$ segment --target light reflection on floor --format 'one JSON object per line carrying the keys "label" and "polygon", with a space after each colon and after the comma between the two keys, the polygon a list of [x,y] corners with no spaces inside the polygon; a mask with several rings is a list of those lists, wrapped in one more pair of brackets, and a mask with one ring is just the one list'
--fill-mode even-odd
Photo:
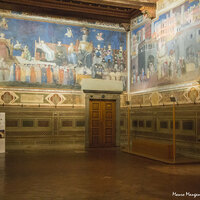
{"label": "light reflection on floor", "polygon": [[86,151],[62,152],[18,153],[8,153],[5,155],[0,155],[0,200],[59,200],[148,200],[172,200],[172,191],[179,192],[199,192],[200,174],[200,165],[194,164],[173,166],[124,153],[114,149],[93,149]]}

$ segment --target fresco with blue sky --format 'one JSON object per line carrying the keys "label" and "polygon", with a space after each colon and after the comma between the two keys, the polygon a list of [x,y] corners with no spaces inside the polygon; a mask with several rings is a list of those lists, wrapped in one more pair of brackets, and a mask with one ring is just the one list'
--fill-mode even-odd
{"label": "fresco with blue sky", "polygon": [[41,87],[49,87],[79,89],[82,78],[94,78],[112,80],[122,80],[125,88],[126,88],[127,75],[126,62],[126,33],[122,32],[75,26],[19,19],[0,17],[0,85],[9,85]]}

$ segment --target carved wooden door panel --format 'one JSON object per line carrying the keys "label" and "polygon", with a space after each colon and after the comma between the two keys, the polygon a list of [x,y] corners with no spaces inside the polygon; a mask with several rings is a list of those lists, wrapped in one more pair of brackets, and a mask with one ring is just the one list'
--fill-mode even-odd
{"label": "carved wooden door panel", "polygon": [[101,123],[101,117],[102,119],[101,112],[101,102],[99,101],[90,101],[90,146],[92,147],[96,147],[101,146],[102,142]]}
{"label": "carved wooden door panel", "polygon": [[115,118],[116,120],[115,111],[115,101],[102,101],[102,118],[103,126],[102,124],[103,132],[102,130],[103,136],[103,146],[115,146]]}
{"label": "carved wooden door panel", "polygon": [[115,101],[105,101],[91,100],[90,103],[90,125],[89,123],[90,129],[90,146],[93,147],[110,147],[115,146],[115,118],[116,120],[115,111]]}

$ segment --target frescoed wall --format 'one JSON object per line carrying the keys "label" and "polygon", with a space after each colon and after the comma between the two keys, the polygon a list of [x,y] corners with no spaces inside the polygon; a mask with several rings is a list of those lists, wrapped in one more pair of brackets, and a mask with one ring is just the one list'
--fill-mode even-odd
{"label": "frescoed wall", "polygon": [[160,15],[156,20],[152,21],[148,20],[132,30],[131,39],[131,91],[144,91],[147,89],[168,85],[180,84],[200,79],[200,2],[197,0],[192,1],[187,1],[179,5]]}
{"label": "frescoed wall", "polygon": [[0,85],[7,86],[53,88],[80,89],[80,83],[83,78],[92,78],[112,80],[122,80],[124,84],[124,89],[126,89],[127,72],[126,69],[126,33],[118,31],[105,30],[94,28],[89,28],[81,26],[76,26],[44,22],[26,20],[9,17],[0,16]]}

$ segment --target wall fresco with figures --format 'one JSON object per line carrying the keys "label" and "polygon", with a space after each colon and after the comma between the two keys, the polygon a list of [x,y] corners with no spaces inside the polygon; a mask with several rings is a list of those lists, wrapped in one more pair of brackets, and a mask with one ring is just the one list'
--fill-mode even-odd
{"label": "wall fresco with figures", "polygon": [[35,87],[63,88],[74,89],[80,89],[80,83],[83,78],[92,78],[112,80],[122,80],[124,84],[124,88],[126,88],[127,75],[126,66],[126,32],[105,30],[99,29],[44,22],[33,21],[0,16],[0,85],[4,86]]}
{"label": "wall fresco with figures", "polygon": [[194,0],[192,1],[187,1],[173,8],[161,15],[154,21],[147,20],[147,21],[133,30],[131,34],[131,91],[141,91],[152,88],[167,85],[171,85],[180,84],[196,80],[200,80],[200,4],[199,0]]}

